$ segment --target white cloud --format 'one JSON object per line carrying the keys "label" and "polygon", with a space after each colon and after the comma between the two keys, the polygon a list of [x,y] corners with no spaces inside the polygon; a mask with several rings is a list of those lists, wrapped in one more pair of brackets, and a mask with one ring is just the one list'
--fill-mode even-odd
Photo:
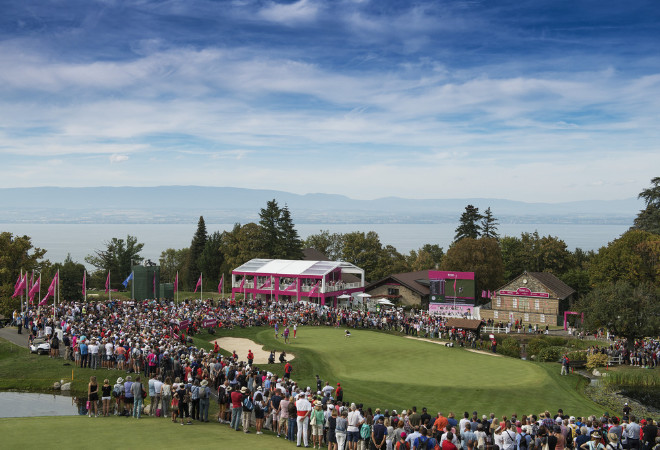
{"label": "white cloud", "polygon": [[292,25],[298,23],[305,23],[314,21],[319,13],[320,5],[313,1],[309,0],[300,0],[296,2],[287,4],[276,3],[272,1],[267,3],[267,5],[258,12],[258,16],[268,21],[275,22],[287,25]]}
{"label": "white cloud", "polygon": [[117,154],[114,154],[110,155],[109,159],[111,163],[121,163],[126,161],[130,158],[129,157],[128,155]]}

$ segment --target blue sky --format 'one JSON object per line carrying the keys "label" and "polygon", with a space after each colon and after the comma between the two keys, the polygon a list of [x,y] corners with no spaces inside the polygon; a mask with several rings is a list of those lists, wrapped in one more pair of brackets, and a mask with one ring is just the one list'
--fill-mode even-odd
{"label": "blue sky", "polygon": [[325,192],[366,199],[388,196],[421,198],[492,197],[547,202],[634,197],[660,173],[660,4],[656,1],[402,1],[336,0],[262,1],[0,0],[0,187],[131,185],[201,185],[277,189],[298,193]]}

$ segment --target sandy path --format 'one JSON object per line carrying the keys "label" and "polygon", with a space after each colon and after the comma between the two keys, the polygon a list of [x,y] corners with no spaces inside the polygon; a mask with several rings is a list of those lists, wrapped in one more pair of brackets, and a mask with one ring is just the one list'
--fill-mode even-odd
{"label": "sandy path", "polygon": [[[444,345],[451,341],[439,340],[434,340],[423,338],[417,338],[413,336],[408,336],[405,338],[419,340],[436,344]],[[470,352],[499,357],[503,356],[502,355],[494,353],[481,350],[472,349],[468,348],[464,348],[465,350]]]}
{"label": "sandy path", "polygon": [[[250,349],[254,355],[254,364],[267,364],[270,352],[262,349],[262,346],[251,340],[244,338],[224,337],[215,340],[216,343],[223,349],[229,352],[236,351],[240,360],[246,361],[248,352]],[[287,360],[290,361],[294,359],[294,355],[288,352],[287,353]],[[279,364],[279,351],[276,355],[276,364]]]}

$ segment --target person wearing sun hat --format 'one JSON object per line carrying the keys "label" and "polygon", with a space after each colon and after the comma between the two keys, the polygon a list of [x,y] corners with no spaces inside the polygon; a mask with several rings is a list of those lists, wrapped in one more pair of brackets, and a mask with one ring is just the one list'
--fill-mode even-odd
{"label": "person wearing sun hat", "polygon": [[581,445],[580,448],[582,450],[604,450],[604,446],[601,442],[602,435],[597,431],[593,431],[590,436],[590,440]]}
{"label": "person wearing sun hat", "polygon": [[314,407],[310,414],[310,420],[312,431],[312,446],[320,449],[322,444],[324,427],[325,416],[324,412],[322,408],[322,402],[317,399],[314,403]]}
{"label": "person wearing sun hat", "polygon": [[616,433],[610,432],[607,435],[609,443],[606,445],[607,450],[623,450],[623,446],[621,445],[619,437]]}

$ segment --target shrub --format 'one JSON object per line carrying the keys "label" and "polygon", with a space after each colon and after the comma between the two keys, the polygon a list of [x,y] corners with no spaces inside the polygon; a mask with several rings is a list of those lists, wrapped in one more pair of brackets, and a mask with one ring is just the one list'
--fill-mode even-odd
{"label": "shrub", "polygon": [[599,353],[590,355],[587,356],[587,362],[586,366],[589,370],[593,370],[599,367],[605,367],[608,361],[608,357],[606,354]]}
{"label": "shrub", "polygon": [[553,347],[548,347],[544,348],[539,352],[538,357],[538,361],[549,362],[558,362],[561,356],[564,351],[564,347],[551,346]]}
{"label": "shrub", "polygon": [[567,345],[568,340],[566,338],[555,336],[548,336],[544,338],[548,346],[558,347],[562,347]]}
{"label": "shrub", "polygon": [[514,338],[509,337],[504,339],[504,340],[499,348],[500,348],[499,352],[504,355],[517,358],[520,358],[520,344],[518,340]]}
{"label": "shrub", "polygon": [[528,343],[526,348],[528,355],[539,355],[542,349],[546,348],[549,346],[544,338],[534,338]]}

